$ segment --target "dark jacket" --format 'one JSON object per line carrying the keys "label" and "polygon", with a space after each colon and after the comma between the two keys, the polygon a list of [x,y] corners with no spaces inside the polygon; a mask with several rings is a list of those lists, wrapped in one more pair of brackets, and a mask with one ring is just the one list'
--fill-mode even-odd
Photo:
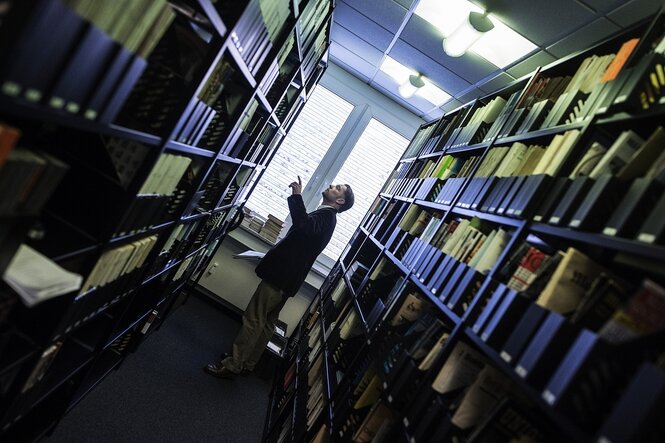
{"label": "dark jacket", "polygon": [[256,268],[256,274],[262,279],[276,286],[284,291],[284,295],[290,297],[296,294],[318,256],[326,246],[331,238],[336,224],[336,210],[332,208],[322,208],[307,214],[301,195],[296,194],[288,197],[288,204],[293,224],[284,238],[268,251]]}

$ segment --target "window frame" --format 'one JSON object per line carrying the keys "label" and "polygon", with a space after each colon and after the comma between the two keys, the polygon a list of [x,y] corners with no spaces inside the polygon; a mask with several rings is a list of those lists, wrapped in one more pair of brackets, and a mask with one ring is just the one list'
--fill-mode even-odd
{"label": "window frame", "polygon": [[[416,131],[425,121],[333,63],[331,62],[317,87],[322,87],[353,105],[353,109],[342,126],[329,148],[302,191],[303,201],[308,212],[315,210],[321,202],[320,190],[330,185],[341,169],[372,119],[376,120],[408,140],[412,139]],[[328,274],[337,261],[321,253],[312,269],[324,276]],[[291,224],[290,215],[285,221],[282,236]]]}

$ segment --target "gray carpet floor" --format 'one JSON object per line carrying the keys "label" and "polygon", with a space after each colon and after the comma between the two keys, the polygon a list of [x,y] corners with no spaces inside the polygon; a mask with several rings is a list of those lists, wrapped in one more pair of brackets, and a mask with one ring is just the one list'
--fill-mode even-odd
{"label": "gray carpet floor", "polygon": [[254,375],[228,380],[217,379],[204,373],[202,368],[217,357],[222,351],[230,350],[232,341],[240,325],[238,321],[196,297],[191,298],[171,315],[161,328],[147,337],[136,353],[129,355],[118,370],[112,372],[60,422],[52,435],[42,441],[46,443],[109,442],[210,442],[248,443],[260,442],[268,401],[270,382]]}

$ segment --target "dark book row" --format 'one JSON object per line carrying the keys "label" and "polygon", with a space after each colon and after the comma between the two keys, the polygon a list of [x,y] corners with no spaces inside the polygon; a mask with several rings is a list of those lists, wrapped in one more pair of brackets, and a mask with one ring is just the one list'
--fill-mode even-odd
{"label": "dark book row", "polygon": [[[0,217],[6,217],[14,215],[34,215],[39,213],[53,191],[69,168],[67,164],[52,156],[47,153],[24,148],[14,148],[13,143],[3,146],[5,156],[0,165]],[[17,129],[4,125],[0,125],[0,138],[4,132],[18,131]]]}
{"label": "dark book row", "polygon": [[[609,338],[625,336],[622,316],[642,311],[641,306],[661,303],[663,289],[647,280],[635,293],[620,316],[611,309],[605,291],[597,287],[593,293],[602,295],[603,301],[591,303],[567,320],[564,316],[532,302],[526,297],[502,284],[492,284],[482,310],[466,333],[471,343],[480,346],[480,352],[464,351],[482,362],[473,374],[468,373],[468,363],[464,362],[457,377],[471,377],[464,384],[474,383],[487,390],[486,383],[493,378],[505,379],[500,385],[508,385],[522,379],[528,384],[531,400],[540,403],[540,408],[552,408],[585,432],[612,427],[607,415],[618,413],[611,407],[598,408],[600,397],[613,405],[618,400],[631,394],[623,391],[630,382],[636,383],[635,373],[644,359],[655,358],[663,351],[657,336],[626,342],[616,342]],[[361,339],[356,346],[348,347],[343,360],[346,373],[365,357],[362,348],[368,343],[367,350],[373,356],[384,356],[377,366],[387,373],[380,380],[386,393],[380,398],[388,400],[388,406],[406,405],[404,422],[413,433],[423,436],[422,426],[429,427],[423,420],[422,408],[431,408],[418,402],[456,398],[455,409],[464,406],[464,395],[471,396],[472,390],[465,393],[450,385],[451,369],[443,366],[436,377],[423,369],[423,351],[402,354],[391,328],[403,318],[413,318],[421,310],[427,312],[433,309],[421,307],[428,297],[412,295],[420,290],[411,284],[411,290],[402,290],[401,308],[389,324],[383,311],[383,320],[369,340]],[[336,408],[333,412],[332,432],[338,429],[341,436],[349,436],[359,429],[367,410],[357,407],[358,393],[346,385],[361,376],[347,376],[331,384],[346,393],[335,399]],[[442,328],[441,321],[422,316],[422,335],[412,332],[403,335],[419,338],[413,342],[430,351],[427,368],[436,355],[442,355],[450,329]],[[437,409],[431,420],[448,416],[448,424],[442,434],[458,433],[463,436],[481,435],[498,424],[491,420],[497,402],[491,406],[483,405],[484,412],[489,414],[483,424],[469,429],[461,412],[450,413],[450,408]],[[546,432],[564,432],[537,413],[526,413],[533,433],[542,439]],[[507,378],[495,370],[481,377],[481,369],[490,363],[501,367],[508,363],[516,373]],[[654,426],[653,412],[649,409],[637,418],[643,425]],[[369,383],[375,375],[364,368],[364,384]],[[519,409],[528,410],[529,406],[519,397],[510,399],[520,404]],[[430,382],[435,393],[421,393]],[[338,346],[334,329],[330,335],[334,347]],[[440,349],[435,350],[433,343],[440,334]],[[627,324],[643,322],[633,318]],[[581,326],[597,329],[597,334]],[[335,355],[332,366],[339,364]],[[390,309],[400,305],[399,299]],[[330,297],[340,290],[336,287]],[[347,323],[341,322],[340,331]]]}
{"label": "dark book row", "polygon": [[[662,241],[663,228],[660,215],[663,162],[660,158],[660,151],[656,148],[662,139],[662,128],[658,127],[647,140],[632,151],[618,140],[607,153],[623,150],[623,154],[608,155],[596,154],[595,166],[589,166],[589,150],[580,161],[591,171],[590,175],[573,175],[566,177],[554,177],[548,174],[520,175],[509,177],[496,176],[484,177],[477,173],[468,180],[462,177],[448,178],[404,179],[396,182],[386,190],[412,198],[436,202],[482,212],[518,218],[531,218],[535,221],[613,236],[632,238],[651,243],[658,243]],[[615,165],[616,173],[604,173],[603,165],[611,163]],[[619,155],[623,155],[626,159],[620,167]],[[458,175],[466,175],[463,170]]]}
{"label": "dark book row", "polygon": [[240,18],[235,26],[230,38],[250,70],[254,75],[272,47],[271,36],[269,29],[281,28],[289,14],[288,2],[276,2],[272,5],[274,9],[273,13],[267,12],[264,14],[261,3],[257,1],[250,1],[245,9],[243,14]]}
{"label": "dark book row", "polygon": [[[36,421],[57,419],[70,403],[76,404],[99,379],[101,373],[107,373],[121,361],[128,353],[133,351],[147,334],[164,319],[175,301],[175,294],[166,290],[177,272],[174,268],[170,273],[162,275],[160,279],[128,291],[124,291],[139,274],[131,274],[126,280],[113,282],[118,292],[112,293],[109,288],[90,296],[77,297],[74,303],[75,311],[58,321],[62,333],[42,349],[38,341],[43,339],[27,333],[20,342],[15,332],[4,341],[2,348],[4,357],[11,355],[23,357],[9,360],[4,359],[1,371],[3,382],[0,409],[3,415],[3,436],[9,439],[20,440],[32,440],[45,430],[35,426]],[[45,321],[45,310],[53,310],[57,305],[38,307]],[[61,391],[59,386],[68,386],[67,391]],[[100,354],[99,358],[93,358],[98,349]]]}
{"label": "dark book row", "polygon": [[[176,15],[166,3],[154,2],[157,8],[150,17],[151,22],[147,23],[137,15],[124,17],[115,24],[123,29],[105,29],[60,1],[43,0],[19,5],[17,1],[10,9],[6,19],[8,23],[0,28],[7,43],[0,52],[2,60],[1,89],[5,96],[44,106],[54,111],[65,113],[106,124],[114,120],[123,103],[146,67],[146,60],[155,44],[167,30]],[[142,26],[132,26],[132,20],[142,21]],[[123,36],[131,40],[129,44],[123,44]],[[41,60],[39,64],[34,63],[35,58]]]}
{"label": "dark book row", "polygon": [[[3,114],[0,129],[0,273],[8,276],[0,288],[0,441],[36,441],[49,431],[131,352],[183,301],[190,287],[205,271],[221,240],[236,224],[240,208],[289,128],[276,119],[255,85],[262,79],[253,78],[230,40],[214,6],[206,2],[150,1],[98,3],[89,1],[43,0],[32,2],[8,2],[0,13],[0,80]],[[67,277],[71,283],[35,288],[15,284],[25,257],[15,253],[30,247],[45,267]],[[293,113],[306,99],[305,93],[284,106],[284,113]],[[241,10],[222,20],[232,24]],[[297,72],[303,60],[291,60]],[[50,273],[42,272],[40,282]]]}
{"label": "dark book row", "polygon": [[[639,242],[660,241],[662,228],[640,238],[643,224],[662,221],[661,154],[658,69],[663,36],[661,15],[654,20],[655,32],[645,23],[620,36],[544,69],[495,94],[466,105],[435,122],[422,125],[315,300],[311,311],[321,312],[322,332],[308,337],[308,349],[324,348],[322,376],[329,387],[329,415],[318,420],[299,441],[659,441],[664,435],[658,415],[663,403],[663,337],[665,310],[661,263],[632,264],[624,258],[657,248]],[[599,233],[637,239],[626,252],[616,253]],[[612,218],[624,218],[623,227],[607,231]],[[291,414],[294,428],[304,418]]]}

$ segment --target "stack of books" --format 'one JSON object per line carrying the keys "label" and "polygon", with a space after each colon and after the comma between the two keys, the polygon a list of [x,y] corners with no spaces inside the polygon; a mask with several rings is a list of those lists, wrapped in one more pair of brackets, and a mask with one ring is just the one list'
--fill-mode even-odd
{"label": "stack of books", "polygon": [[260,231],[261,235],[273,243],[275,243],[282,229],[283,225],[283,221],[269,213],[268,218],[263,226]]}

